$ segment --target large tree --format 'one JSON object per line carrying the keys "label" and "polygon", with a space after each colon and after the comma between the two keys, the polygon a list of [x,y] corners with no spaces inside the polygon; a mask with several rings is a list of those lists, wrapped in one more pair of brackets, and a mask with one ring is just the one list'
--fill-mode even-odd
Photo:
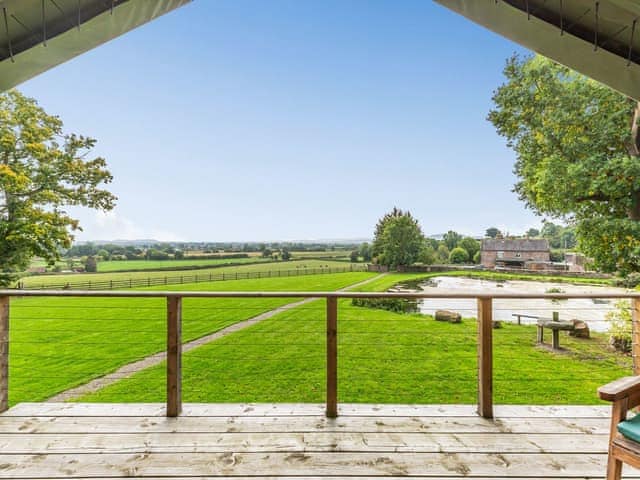
{"label": "large tree", "polygon": [[514,190],[530,208],[540,215],[549,215],[575,225],[581,251],[594,258],[600,269],[625,273],[640,270],[640,157],[637,124],[639,111],[635,102],[612,90],[571,70],[539,56],[522,58],[516,56],[508,60],[504,73],[507,80],[494,94],[495,109],[490,112],[489,119],[517,154],[514,171],[518,178]]}
{"label": "large tree", "polygon": [[374,246],[378,263],[394,267],[401,265],[408,265],[417,262],[426,245],[425,239],[417,220],[408,211],[404,212],[399,209],[395,208],[379,220],[376,226]]}
{"label": "large tree", "polygon": [[78,221],[70,216],[65,209],[70,206],[83,206],[108,211],[114,206],[115,196],[99,186],[111,182],[112,176],[106,169],[105,159],[100,158],[86,159],[96,140],[84,136],[64,133],[62,121],[58,117],[49,115],[32,99],[24,96],[15,90],[0,95],[0,285],[9,285],[16,273],[26,269],[32,257],[39,256],[51,263],[58,259],[61,249],[70,247],[73,237],[72,232],[80,229]]}

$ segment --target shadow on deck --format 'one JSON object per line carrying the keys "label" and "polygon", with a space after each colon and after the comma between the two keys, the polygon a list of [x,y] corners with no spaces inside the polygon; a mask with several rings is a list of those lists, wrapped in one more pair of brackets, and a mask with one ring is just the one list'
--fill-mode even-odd
{"label": "shadow on deck", "polygon": [[[79,404],[23,403],[0,415],[0,478],[111,478],[130,477],[165,478],[273,477],[301,478],[388,477],[447,478],[466,477],[497,478],[603,478],[605,473],[610,408],[606,406],[495,406],[495,420],[480,418],[471,405],[389,405],[341,404],[338,419],[327,419],[322,404],[185,404],[180,418],[166,418],[163,404]],[[624,477],[640,478],[640,472],[625,466]]]}

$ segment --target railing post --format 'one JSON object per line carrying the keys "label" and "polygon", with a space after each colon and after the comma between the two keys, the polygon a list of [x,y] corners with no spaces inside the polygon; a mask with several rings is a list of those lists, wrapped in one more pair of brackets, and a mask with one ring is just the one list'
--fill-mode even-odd
{"label": "railing post", "polygon": [[6,411],[9,407],[9,324],[10,300],[10,296],[0,296],[0,413]]}
{"label": "railing post", "polygon": [[171,417],[175,417],[179,415],[182,409],[181,386],[182,375],[181,368],[182,345],[181,342],[181,310],[182,298],[178,296],[167,296],[167,397],[166,416]]}
{"label": "railing post", "polygon": [[492,396],[493,384],[493,360],[492,356],[493,352],[492,339],[493,330],[492,319],[492,299],[487,297],[478,298],[477,309],[478,331],[478,414],[485,418],[493,418],[493,400]]}
{"label": "railing post", "polygon": [[640,375],[640,298],[632,298],[631,301],[632,325],[632,351],[633,373],[635,375]]}
{"label": "railing post", "polygon": [[326,328],[326,357],[326,382],[326,416],[330,418],[337,417],[337,320],[337,297],[327,297]]}

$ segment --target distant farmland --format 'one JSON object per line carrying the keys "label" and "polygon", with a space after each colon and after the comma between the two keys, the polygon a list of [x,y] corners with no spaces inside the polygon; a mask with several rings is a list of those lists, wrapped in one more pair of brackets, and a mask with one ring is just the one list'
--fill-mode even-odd
{"label": "distant farmland", "polygon": [[[75,282],[96,282],[150,279],[161,279],[178,276],[182,273],[186,276],[196,274],[203,277],[209,274],[215,275],[251,272],[273,272],[295,270],[305,270],[323,268],[337,268],[341,269],[350,268],[351,264],[343,261],[321,260],[308,260],[265,262],[234,266],[224,266],[199,270],[157,271],[143,270],[127,272],[81,273],[49,275],[39,275],[23,277],[20,281],[24,287],[29,288],[45,287]],[[355,264],[359,268],[363,268],[363,264]]]}

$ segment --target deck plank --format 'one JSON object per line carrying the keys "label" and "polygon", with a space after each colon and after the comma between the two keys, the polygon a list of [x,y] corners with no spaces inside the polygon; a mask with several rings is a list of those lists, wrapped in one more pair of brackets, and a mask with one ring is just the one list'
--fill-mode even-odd
{"label": "deck plank", "polygon": [[479,417],[352,417],[344,416],[329,420],[325,416],[279,417],[258,418],[254,417],[193,417],[183,416],[178,419],[159,417],[54,417],[50,416],[34,417],[6,417],[0,415],[0,432],[17,434],[22,433],[166,433],[174,432],[185,433],[264,432],[396,432],[465,433],[527,433],[560,434],[566,433],[605,434],[609,432],[609,419],[591,418],[501,418],[490,420]]}
{"label": "deck plank", "polygon": [[[110,403],[22,403],[4,412],[1,416],[106,416],[110,415],[125,416],[165,416],[165,405],[157,403],[124,404]],[[183,416],[203,416],[207,417],[220,416],[287,416],[324,415],[325,404],[183,404]],[[369,416],[468,417],[477,415],[475,405],[387,405],[365,404],[341,404],[339,406],[339,415],[348,416]],[[605,405],[583,406],[568,405],[559,406],[495,405],[494,410],[496,417],[538,418],[543,417],[579,417],[608,418],[610,414],[610,407]]]}
{"label": "deck plank", "polygon": [[99,434],[28,434],[22,435],[0,434],[0,451],[4,454],[15,454],[30,453],[36,455],[56,453],[185,453],[204,452],[208,453],[241,452],[398,452],[435,453],[445,451],[449,453],[607,453],[609,435],[557,434],[559,435],[483,433],[478,434],[424,433],[295,433],[283,432],[279,433],[211,433]]}
{"label": "deck plank", "polygon": [[391,475],[455,476],[474,477],[498,476],[505,477],[534,475],[541,478],[601,476],[606,466],[606,454],[542,454],[418,453],[318,453],[311,452],[242,453],[227,452],[223,453],[181,453],[161,454],[151,453],[129,454],[90,454],[0,455],[0,478],[35,478],[45,475],[51,477],[72,478],[78,476],[174,476],[239,475],[345,475],[380,476]]}
{"label": "deck plank", "polygon": [[[491,420],[478,417],[469,405],[342,405],[338,419],[325,418],[322,404],[185,404],[185,415],[175,418],[165,418],[162,404],[47,404],[21,404],[0,415],[0,478],[47,479],[72,478],[100,480],[109,478],[184,479],[250,479],[325,480],[378,478],[397,479],[406,477],[435,480],[471,478],[482,480],[520,480],[536,478],[571,479],[603,479],[606,468],[609,408],[599,406],[506,406],[495,408],[499,418]],[[624,467],[624,478],[640,478],[640,471]]]}

